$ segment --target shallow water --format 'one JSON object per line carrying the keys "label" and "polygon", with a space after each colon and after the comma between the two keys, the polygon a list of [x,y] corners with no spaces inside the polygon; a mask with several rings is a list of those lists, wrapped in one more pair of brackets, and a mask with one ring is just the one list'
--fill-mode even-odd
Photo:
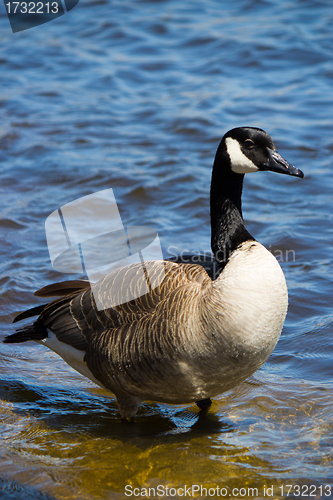
{"label": "shallow water", "polygon": [[333,8],[330,1],[303,0],[173,1],[82,1],[70,13],[48,24],[12,35],[3,6],[0,11],[0,87],[0,130],[1,338],[15,330],[11,322],[16,312],[37,304],[31,293],[50,282],[68,278],[52,269],[46,245],[44,225],[47,216],[65,203],[105,188],[113,188],[123,221],[128,225],[150,225],[158,231],[165,255],[198,250],[210,250],[209,187],[212,161],[220,138],[230,128],[243,125],[261,126],[271,134],[281,155],[305,172],[304,180],[267,173],[246,176],[242,208],[249,231],[279,259],[288,281],[290,307],[281,339],[267,363],[244,384],[216,398],[207,414],[201,414],[194,405],[177,406],[147,403],[141,405],[135,425],[121,425],[115,401],[71,369],[53,353],[36,344],[0,345],[1,381],[0,498],[106,499],[125,498],[125,486],[160,488],[203,485],[202,498],[208,498],[219,485],[232,497],[261,498],[297,495],[299,484],[305,497],[329,498],[333,496],[323,485],[333,483],[333,440],[332,239],[333,188],[332,159]]}

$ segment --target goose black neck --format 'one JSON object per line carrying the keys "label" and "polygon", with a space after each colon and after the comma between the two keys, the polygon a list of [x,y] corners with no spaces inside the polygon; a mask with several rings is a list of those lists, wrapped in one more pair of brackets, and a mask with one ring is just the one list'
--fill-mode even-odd
{"label": "goose black neck", "polygon": [[216,259],[223,268],[232,252],[243,242],[254,239],[246,229],[243,220],[241,206],[241,199],[244,175],[235,173],[229,167],[229,158],[226,152],[215,159],[212,176],[210,203],[211,217],[211,247]]}

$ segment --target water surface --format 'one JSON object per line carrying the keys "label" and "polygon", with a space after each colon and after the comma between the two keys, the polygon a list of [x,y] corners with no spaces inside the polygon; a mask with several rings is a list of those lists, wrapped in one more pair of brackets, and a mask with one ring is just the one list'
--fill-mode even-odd
{"label": "water surface", "polygon": [[140,408],[135,426],[121,425],[115,401],[71,369],[61,359],[38,344],[0,345],[1,381],[1,418],[0,498],[106,499],[125,498],[125,487],[179,487],[196,484],[209,488],[246,488],[246,498],[254,498],[249,488],[258,488],[257,498],[264,498],[264,487],[273,489],[275,499],[286,493],[285,485],[315,485],[316,498],[333,496],[319,486],[333,482],[333,439],[332,240],[333,188],[332,159],[333,8],[329,0],[239,0],[235,2],[211,0],[81,1],[76,8],[56,21],[13,35],[3,7],[0,13],[0,130],[1,338],[15,330],[11,322],[16,312],[37,304],[32,292],[50,282],[68,278],[52,269],[46,245],[44,226],[46,217],[63,204],[102,189],[113,188],[124,224],[151,226],[158,231],[165,255],[180,251],[210,250],[209,187],[213,158],[222,135],[232,127],[246,125],[262,127],[271,134],[281,155],[305,172],[304,180],[267,173],[246,176],[242,209],[249,231],[279,258],[287,279],[290,307],[281,339],[267,363],[245,383],[215,399],[206,416],[193,405],[178,406],[144,403]]}

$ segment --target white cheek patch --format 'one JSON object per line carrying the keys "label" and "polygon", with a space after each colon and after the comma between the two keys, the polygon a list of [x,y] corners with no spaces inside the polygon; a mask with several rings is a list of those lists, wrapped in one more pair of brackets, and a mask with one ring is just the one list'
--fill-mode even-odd
{"label": "white cheek patch", "polygon": [[225,141],[228,155],[229,155],[231,166],[232,171],[236,173],[243,174],[251,172],[255,172],[260,169],[242,152],[239,142],[231,137],[227,137]]}

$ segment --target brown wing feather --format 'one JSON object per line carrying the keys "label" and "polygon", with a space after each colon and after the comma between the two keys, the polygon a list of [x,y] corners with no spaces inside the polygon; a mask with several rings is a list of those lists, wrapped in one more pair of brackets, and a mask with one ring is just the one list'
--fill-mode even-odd
{"label": "brown wing feather", "polygon": [[[154,314],[157,308],[161,308],[165,298],[170,297],[175,290],[192,282],[201,284],[205,281],[212,282],[202,266],[191,264],[179,264],[163,261],[149,262],[149,277],[152,283],[160,283],[148,292],[136,298],[106,309],[98,310],[94,296],[98,297],[104,304],[113,299],[128,298],[135,288],[139,293],[145,278],[142,274],[142,263],[136,264],[109,274],[102,280],[91,287],[89,282],[81,280],[69,281],[50,285],[39,290],[35,295],[42,297],[51,297],[57,295],[61,297],[51,302],[44,307],[35,324],[44,326],[54,332],[59,340],[81,350],[87,350],[87,346],[92,340],[106,332],[122,332],[121,337],[130,335],[141,335],[134,326],[141,318]],[[177,307],[171,303],[167,307]],[[165,316],[161,313],[161,322]]]}
{"label": "brown wing feather", "polygon": [[44,298],[51,297],[58,297],[63,296],[77,292],[83,290],[90,288],[90,282],[86,280],[69,280],[67,281],[61,282],[48,285],[38,290],[34,294],[35,296]]}

